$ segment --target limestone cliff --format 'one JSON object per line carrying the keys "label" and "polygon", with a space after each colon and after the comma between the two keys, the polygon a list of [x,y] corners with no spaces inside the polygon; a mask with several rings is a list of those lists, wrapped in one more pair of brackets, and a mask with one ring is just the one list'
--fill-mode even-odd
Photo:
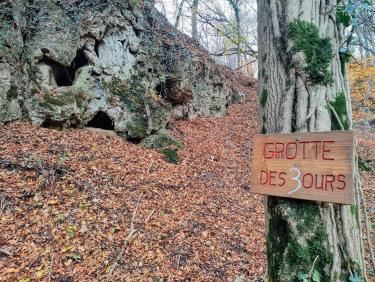
{"label": "limestone cliff", "polygon": [[170,119],[212,115],[217,116],[225,114],[228,106],[237,94],[226,82],[218,67],[209,59],[208,55],[186,36],[175,30],[153,7],[152,1],[128,0],[111,0],[105,1],[93,0],[11,1],[0,2],[0,125],[13,120],[26,119],[35,124],[59,128],[97,126],[114,129],[118,134],[131,139],[141,139],[164,128]]}

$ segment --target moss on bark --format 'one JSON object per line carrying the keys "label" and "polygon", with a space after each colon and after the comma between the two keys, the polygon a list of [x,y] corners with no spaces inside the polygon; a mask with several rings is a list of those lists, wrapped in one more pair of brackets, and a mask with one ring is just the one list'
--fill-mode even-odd
{"label": "moss on bark", "polygon": [[[336,96],[335,100],[331,101],[330,104],[335,111],[337,115],[338,116],[336,116],[332,109],[331,112],[331,130],[342,130],[340,123],[341,123],[345,130],[349,129],[348,115],[347,113],[346,102],[346,98],[344,93],[340,93]],[[339,119],[340,121],[337,120]]]}
{"label": "moss on bark", "polygon": [[332,256],[327,245],[327,238],[326,227],[320,216],[319,204],[314,202],[279,199],[270,196],[269,200],[272,205],[268,205],[273,209],[269,224],[269,233],[267,243],[267,251],[269,267],[269,277],[270,281],[299,281],[300,276],[308,274],[316,258],[315,269],[319,273],[322,281],[330,281],[330,266],[333,260]]}
{"label": "moss on bark", "polygon": [[268,91],[265,89],[263,89],[261,93],[260,101],[260,105],[263,107],[265,107],[268,99]]}
{"label": "moss on bark", "polygon": [[330,84],[333,80],[331,71],[329,68],[332,58],[332,44],[329,38],[320,38],[319,34],[319,30],[317,26],[311,23],[298,19],[297,19],[289,24],[289,35],[293,42],[293,52],[303,52],[306,61],[303,69],[306,73],[313,84],[321,84],[325,85]]}

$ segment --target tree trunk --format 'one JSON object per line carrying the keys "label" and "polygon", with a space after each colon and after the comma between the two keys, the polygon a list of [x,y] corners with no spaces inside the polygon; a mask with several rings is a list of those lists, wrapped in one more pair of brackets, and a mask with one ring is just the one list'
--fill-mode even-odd
{"label": "tree trunk", "polygon": [[242,45],[242,41],[243,41],[242,37],[241,26],[241,22],[240,9],[238,1],[233,6],[233,8],[235,13],[236,25],[236,33],[237,57],[237,67],[239,68],[241,67]]}
{"label": "tree trunk", "polygon": [[193,0],[192,7],[192,38],[195,40],[197,40],[198,35],[197,28],[197,20],[198,8],[199,0]]}
{"label": "tree trunk", "polygon": [[237,68],[240,68],[241,64],[242,40],[243,41],[241,29],[241,18],[240,11],[241,13],[240,6],[240,0],[228,0],[228,1],[232,8],[234,12],[235,16],[235,29],[236,37],[235,41],[237,50]]}
{"label": "tree trunk", "polygon": [[[298,0],[258,0],[259,97],[261,102],[262,124],[262,133],[279,133],[340,130],[339,125],[344,125],[346,129],[351,128],[351,107],[346,66],[341,62],[338,50],[343,38],[343,27],[336,20],[335,0]],[[359,216],[359,205],[349,206],[271,197],[266,197],[267,249],[269,276],[269,281],[312,281],[314,270],[321,275],[320,281],[349,281],[348,276],[362,275],[362,250],[360,245]],[[340,121],[335,119],[334,110]]]}
{"label": "tree trunk", "polygon": [[182,17],[183,7],[186,0],[182,0],[178,6],[178,8],[175,22],[174,27],[177,28],[178,28],[180,21],[181,15]]}

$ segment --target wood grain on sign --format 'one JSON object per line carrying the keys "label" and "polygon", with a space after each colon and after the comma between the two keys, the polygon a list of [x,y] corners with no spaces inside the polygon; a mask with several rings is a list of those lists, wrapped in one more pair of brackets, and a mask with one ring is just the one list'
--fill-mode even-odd
{"label": "wood grain on sign", "polygon": [[354,177],[353,173],[354,157],[354,135],[352,131],[334,131],[330,132],[302,133],[264,135],[256,135],[253,142],[252,170],[251,179],[251,192],[255,193],[285,197],[336,203],[349,204],[354,204]]}

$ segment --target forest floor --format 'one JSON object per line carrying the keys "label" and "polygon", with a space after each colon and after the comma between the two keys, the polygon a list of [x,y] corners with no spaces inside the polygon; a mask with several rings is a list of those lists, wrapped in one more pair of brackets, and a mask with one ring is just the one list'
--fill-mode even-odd
{"label": "forest floor", "polygon": [[[255,89],[242,84],[242,90],[248,94],[248,101],[240,105],[232,105],[227,116],[219,118],[200,118],[190,121],[179,121],[172,124],[174,135],[185,143],[185,149],[180,151],[181,163],[177,165],[168,163],[157,150],[146,149],[126,141],[110,133],[76,129],[60,131],[36,127],[24,122],[11,123],[0,129],[0,281],[123,281],[127,279],[142,281],[148,281],[205,280],[215,281],[233,280],[237,277],[249,281],[264,279],[266,269],[265,230],[263,196],[250,194],[249,180],[251,149],[251,140],[259,130],[259,124]],[[374,174],[364,173],[363,181],[371,219],[375,225]],[[375,149],[375,140],[367,137],[360,139],[361,146],[371,146]]]}

